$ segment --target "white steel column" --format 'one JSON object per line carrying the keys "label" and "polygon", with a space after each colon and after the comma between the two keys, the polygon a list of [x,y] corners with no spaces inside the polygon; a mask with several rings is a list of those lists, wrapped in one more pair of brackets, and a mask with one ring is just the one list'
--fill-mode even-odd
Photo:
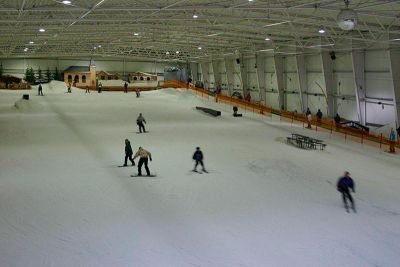
{"label": "white steel column", "polygon": [[201,65],[203,79],[204,89],[208,89],[209,87],[210,78],[209,75],[209,63],[207,62],[202,62]]}
{"label": "white steel column", "polygon": [[[392,79],[393,85],[393,98],[395,114],[396,126],[398,127],[400,123],[400,49],[398,48],[394,48],[394,47],[389,49],[388,54],[389,52],[390,67],[390,71]],[[399,38],[399,35],[397,35],[396,38]]]}
{"label": "white steel column", "polygon": [[363,125],[366,125],[366,111],[365,78],[365,52],[357,50],[351,53],[353,69],[353,76],[354,80],[355,92],[357,104],[357,109],[359,122]]}
{"label": "white steel column", "polygon": [[306,111],[308,106],[307,87],[307,73],[306,69],[304,55],[302,54],[298,54],[300,55],[296,55],[296,65],[297,75],[299,87],[299,96],[302,109],[302,113]]}
{"label": "white steel column", "polygon": [[246,97],[249,92],[248,90],[247,73],[247,69],[245,64],[244,61],[243,57],[242,57],[240,65],[240,75],[241,79],[242,93],[243,97]]}
{"label": "white steel column", "polygon": [[279,104],[279,109],[286,110],[286,104],[284,90],[284,86],[283,67],[284,69],[283,61],[283,57],[275,55],[274,56],[275,73],[277,80],[278,94],[279,94],[278,98]]}
{"label": "white steel column", "polygon": [[256,62],[257,70],[256,68],[257,77],[257,81],[259,90],[260,98],[260,103],[266,105],[266,88],[265,69],[265,56],[256,54]]}
{"label": "white steel column", "polygon": [[322,67],[325,85],[325,94],[327,105],[327,115],[331,117],[333,117],[334,116],[337,109],[335,105],[334,93],[333,91],[334,87],[333,80],[333,65],[331,57],[328,51],[322,51],[321,53],[321,57]]}
{"label": "white steel column", "polygon": [[218,62],[214,61],[212,61],[213,72],[214,76],[214,88],[216,88],[218,84],[221,84],[221,80],[220,73],[218,67]]}
{"label": "white steel column", "polygon": [[196,62],[191,62],[190,65],[191,73],[191,77],[193,81],[197,80],[198,78],[198,63]]}
{"label": "white steel column", "polygon": [[233,91],[234,87],[234,70],[233,59],[229,57],[225,57],[224,59],[226,70],[227,84],[228,92],[229,96],[232,96]]}

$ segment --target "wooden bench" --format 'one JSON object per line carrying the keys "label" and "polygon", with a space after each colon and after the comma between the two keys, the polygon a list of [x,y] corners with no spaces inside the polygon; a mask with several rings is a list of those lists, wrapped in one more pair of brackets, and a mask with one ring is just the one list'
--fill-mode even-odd
{"label": "wooden bench", "polygon": [[197,105],[196,109],[199,110],[200,110],[211,115],[215,117],[220,116],[221,116],[221,112],[219,111],[208,108],[202,107],[198,107]]}

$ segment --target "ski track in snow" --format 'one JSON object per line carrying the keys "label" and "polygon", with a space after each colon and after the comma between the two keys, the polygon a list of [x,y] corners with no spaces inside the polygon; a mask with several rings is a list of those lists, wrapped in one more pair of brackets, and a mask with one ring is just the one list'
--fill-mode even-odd
{"label": "ski track in snow", "polygon": [[[328,133],[312,131],[280,121],[276,116],[266,117],[243,111],[244,118],[232,118],[230,106],[198,98],[190,91],[171,89],[142,93],[142,97],[117,92],[89,93],[73,88],[72,94],[65,94],[66,88],[63,83],[54,82],[44,86],[45,97],[35,96],[36,90],[32,90],[29,102],[20,100],[22,92],[0,90],[0,266],[247,266],[374,266],[385,267],[398,266],[400,223],[398,205],[400,201],[399,156],[380,152],[375,148],[341,139]],[[149,163],[150,170],[159,176],[133,178],[129,176],[137,171],[136,167],[118,168],[124,161],[124,138],[131,139],[133,151],[142,146],[153,154],[153,161]],[[344,210],[340,195],[336,190],[336,181],[344,170],[349,170],[356,182],[355,199],[358,213],[348,213]],[[325,140],[328,145],[326,151],[302,150],[286,144],[285,139],[292,131]],[[194,167],[191,157],[196,146],[200,146],[205,154],[205,167],[211,172],[199,174],[189,171]],[[136,117],[141,111],[146,117],[149,134],[137,134]],[[208,116],[193,108],[201,105],[222,110],[222,116],[218,118]]]}

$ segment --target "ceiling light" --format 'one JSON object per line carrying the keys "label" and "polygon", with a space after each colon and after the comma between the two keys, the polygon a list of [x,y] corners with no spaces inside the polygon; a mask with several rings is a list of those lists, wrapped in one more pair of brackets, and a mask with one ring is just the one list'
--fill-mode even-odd
{"label": "ceiling light", "polygon": [[194,12],[192,17],[195,19],[199,18],[198,17],[198,14],[195,12]]}
{"label": "ceiling light", "polygon": [[324,34],[326,31],[323,25],[321,25],[318,31],[320,34]]}
{"label": "ceiling light", "polygon": [[291,21],[282,21],[284,22],[279,22],[265,25],[262,27],[268,27],[275,26],[288,23]]}
{"label": "ceiling light", "polygon": [[47,31],[43,28],[39,28],[39,32],[44,32]]}
{"label": "ceiling light", "polygon": [[29,41],[29,44],[34,44],[34,42],[33,41]]}
{"label": "ceiling light", "polygon": [[139,36],[139,32],[134,32],[133,35],[135,36]]}
{"label": "ceiling light", "polygon": [[99,44],[98,47],[99,48],[101,48],[103,46]]}
{"label": "ceiling light", "polygon": [[97,48],[98,47],[94,46],[93,49],[96,50]]}
{"label": "ceiling light", "polygon": [[167,50],[166,55],[169,55],[171,53],[168,51]]}
{"label": "ceiling light", "polygon": [[181,52],[177,51],[176,50],[176,54],[179,54]]}
{"label": "ceiling light", "polygon": [[338,25],[341,29],[346,30],[346,31],[354,29],[357,24],[357,14],[354,10],[346,8],[341,10],[337,17],[337,21]]}
{"label": "ceiling light", "polygon": [[199,45],[198,50],[202,50],[202,47],[200,46]]}
{"label": "ceiling light", "polygon": [[248,2],[253,2],[255,0],[248,0]]}
{"label": "ceiling light", "polygon": [[62,2],[62,3],[67,5],[71,4],[71,1],[65,0],[63,1]]}
{"label": "ceiling light", "polygon": [[30,49],[26,48],[23,48],[25,49],[22,51],[26,52]]}

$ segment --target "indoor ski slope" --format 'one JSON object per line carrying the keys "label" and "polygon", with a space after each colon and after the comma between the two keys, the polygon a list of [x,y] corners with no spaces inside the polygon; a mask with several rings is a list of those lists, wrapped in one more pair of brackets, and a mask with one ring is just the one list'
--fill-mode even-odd
{"label": "indoor ski slope", "polygon": [[[399,266],[400,244],[400,160],[398,155],[390,155],[375,148],[350,143],[338,138],[282,123],[278,119],[249,114],[242,118],[232,118],[230,107],[220,106],[225,111],[219,119],[194,110],[195,105],[218,105],[195,97],[191,92],[172,89],[143,93],[138,100],[133,93],[86,93],[77,89],[67,95],[64,84],[53,82],[50,86],[44,85],[44,97],[38,97],[32,89],[30,102],[19,101],[22,92],[0,91],[0,267],[19,266],[136,266],[141,267],[152,266],[308,266]],[[118,168],[124,161],[124,138],[130,139],[133,149],[142,146],[153,154],[150,170],[157,173],[157,178],[130,178],[136,168]],[[346,213],[334,184],[344,170],[349,170],[356,182],[356,201],[358,213]],[[285,144],[284,139],[292,132],[307,134],[325,140],[328,144],[327,151],[305,151]],[[189,171],[194,167],[191,157],[196,145],[202,148],[209,174],[197,174]],[[137,134],[135,119],[141,111],[147,121],[148,134]]]}

